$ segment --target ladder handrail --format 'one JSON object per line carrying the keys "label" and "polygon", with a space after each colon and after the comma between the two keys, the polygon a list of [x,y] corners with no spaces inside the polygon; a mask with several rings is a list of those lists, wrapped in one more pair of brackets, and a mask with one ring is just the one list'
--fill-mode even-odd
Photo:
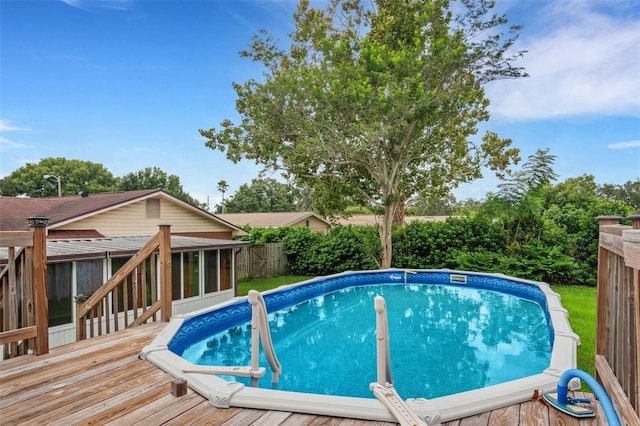
{"label": "ladder handrail", "polygon": [[265,301],[261,293],[255,290],[250,290],[248,294],[248,300],[252,307],[252,345],[251,364],[252,370],[258,370],[259,354],[259,342],[261,341],[264,352],[272,372],[272,383],[277,383],[279,379],[282,369],[274,349],[269,326]]}
{"label": "ladder handrail", "polygon": [[[386,302],[382,296],[376,296],[374,300],[374,304],[376,312],[376,341],[377,363],[377,382],[371,383],[370,388],[376,397],[389,411],[396,419],[401,426],[428,426],[424,418],[420,416],[402,399],[393,386],[393,378],[391,373],[388,322]],[[428,423],[439,426],[439,415],[436,414],[432,416],[434,421]]]}
{"label": "ladder handrail", "polygon": [[385,299],[381,296],[376,296],[374,300],[374,305],[376,312],[376,335],[377,343],[376,347],[377,355],[377,381],[380,385],[393,384],[393,379],[390,364],[390,356],[389,341],[388,324],[387,311]]}

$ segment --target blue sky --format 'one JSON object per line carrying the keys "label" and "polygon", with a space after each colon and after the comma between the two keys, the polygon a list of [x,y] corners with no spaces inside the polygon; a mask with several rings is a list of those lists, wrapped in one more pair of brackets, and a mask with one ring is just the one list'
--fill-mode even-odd
{"label": "blue sky", "polygon": [[[225,118],[237,119],[232,83],[260,77],[261,69],[238,55],[258,29],[265,28],[285,42],[293,27],[294,1],[280,0],[232,1],[48,0],[38,1],[0,0],[0,177],[47,157],[63,157],[101,163],[117,177],[154,165],[179,177],[184,189],[202,202],[218,203],[217,182],[223,179],[230,184],[228,195],[258,176],[260,169],[251,162],[231,163],[220,152],[207,149],[197,130],[216,126]],[[550,148],[560,180],[592,173],[598,183],[622,183],[640,178],[640,5],[634,0],[556,0],[498,0],[496,10],[507,14],[511,23],[524,25],[516,49],[529,51],[519,64],[526,68],[531,78],[493,82],[487,86],[493,118],[481,128],[512,139],[524,159],[538,149]],[[482,198],[499,183],[489,172],[485,178],[455,190],[457,198]]]}

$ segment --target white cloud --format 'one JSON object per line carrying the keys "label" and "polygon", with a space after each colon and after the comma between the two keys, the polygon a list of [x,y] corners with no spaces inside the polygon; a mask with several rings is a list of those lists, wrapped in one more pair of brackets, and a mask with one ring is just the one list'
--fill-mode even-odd
{"label": "white cloud", "polygon": [[597,2],[551,2],[541,15],[544,22],[527,24],[526,28],[549,29],[547,33],[530,34],[523,32],[522,41],[516,48],[529,51],[519,64],[525,67],[531,78],[494,82],[486,90],[492,102],[492,115],[515,119],[538,119],[590,114],[640,116],[640,23],[638,18],[631,19],[612,10],[606,15],[596,10]]}
{"label": "white cloud", "polygon": [[18,127],[13,125],[7,120],[5,120],[0,118],[0,132],[19,131],[28,131],[32,129]]}
{"label": "white cloud", "polygon": [[[13,141],[2,136],[0,136],[0,152],[9,151],[7,150],[22,148],[26,147],[26,145]],[[30,131],[31,129],[19,127],[12,125],[8,120],[0,119],[0,132]]]}
{"label": "white cloud", "polygon": [[619,149],[636,148],[640,148],[640,140],[633,140],[631,141],[627,141],[609,144],[605,146],[608,148],[611,149]]}
{"label": "white cloud", "polygon": [[101,9],[129,10],[133,4],[133,0],[102,0],[98,1],[94,0],[60,0],[64,3],[70,6],[85,10]]}
{"label": "white cloud", "polygon": [[26,147],[26,145],[14,142],[3,137],[0,137],[0,152],[5,151],[11,149],[21,148]]}

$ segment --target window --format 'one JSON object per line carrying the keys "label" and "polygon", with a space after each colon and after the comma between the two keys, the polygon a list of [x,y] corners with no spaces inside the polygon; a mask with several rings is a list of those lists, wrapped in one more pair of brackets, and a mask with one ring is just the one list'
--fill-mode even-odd
{"label": "window", "polygon": [[200,295],[200,252],[185,252],[181,253],[172,253],[172,300],[179,300],[183,298],[188,298]]}
{"label": "window", "polygon": [[199,287],[200,289],[199,260],[199,252],[182,252],[183,264],[182,262],[183,270],[183,298],[187,298],[197,296],[200,294]]}
{"label": "window", "polygon": [[72,262],[65,263],[53,263],[47,265],[47,289],[49,322],[49,327],[54,326],[71,323],[73,322],[72,309]]}
{"label": "window", "polygon": [[97,260],[81,261],[76,261],[76,277],[77,293],[78,295],[83,294],[90,297],[104,282],[103,267],[103,262],[102,258]]}
{"label": "window", "polygon": [[172,296],[172,300],[181,300],[181,253],[173,253],[171,263],[172,261]]}
{"label": "window", "polygon": [[218,250],[212,250],[210,251],[204,251],[204,289],[205,293],[210,293],[218,291]]}
{"label": "window", "polygon": [[161,208],[161,203],[159,199],[147,199],[146,202],[146,218],[149,219],[157,219],[161,218],[161,213],[160,206]]}

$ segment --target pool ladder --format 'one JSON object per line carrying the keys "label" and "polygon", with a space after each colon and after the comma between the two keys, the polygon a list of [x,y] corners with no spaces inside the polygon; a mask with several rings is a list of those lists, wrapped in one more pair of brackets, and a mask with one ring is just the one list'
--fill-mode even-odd
{"label": "pool ladder", "polygon": [[259,379],[263,377],[266,372],[265,368],[259,366],[259,350],[261,342],[269,365],[272,371],[272,383],[277,384],[282,370],[282,368],[276,355],[271,337],[265,302],[263,297],[257,290],[250,290],[248,294],[248,300],[252,307],[251,334],[251,366],[190,366],[181,370],[185,373],[205,373],[243,377],[252,378],[252,387],[257,387]]}
{"label": "pool ladder", "polygon": [[440,425],[440,415],[431,408],[427,406],[427,401],[422,398],[414,400],[428,410],[418,415],[410,404],[402,399],[394,388],[390,364],[390,357],[388,324],[386,302],[382,296],[376,296],[374,302],[376,313],[376,341],[377,363],[377,382],[370,383],[370,388],[378,400],[385,406],[398,422],[402,426],[433,426]]}

